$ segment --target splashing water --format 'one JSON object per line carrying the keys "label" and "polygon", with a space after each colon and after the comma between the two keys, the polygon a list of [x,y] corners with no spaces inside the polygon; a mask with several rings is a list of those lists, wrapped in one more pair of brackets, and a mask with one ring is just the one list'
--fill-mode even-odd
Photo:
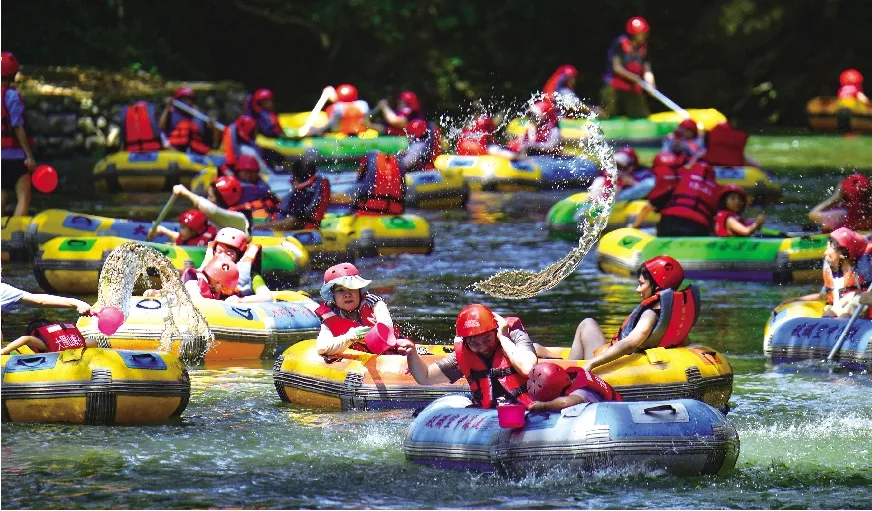
{"label": "splashing water", "polygon": [[[155,270],[161,283],[161,295],[166,301],[166,312],[159,350],[169,353],[174,339],[181,339],[180,358],[186,364],[195,365],[201,362],[207,350],[215,344],[214,336],[201,312],[194,306],[188,293],[180,280],[178,271],[159,251],[134,241],[122,243],[112,251],[106,259],[100,274],[98,288],[98,306],[106,307],[111,306],[117,307],[123,312],[125,319],[129,316],[130,301],[134,288],[150,281],[149,269]],[[99,334],[101,345],[109,341],[105,335]]]}
{"label": "splashing water", "polygon": [[[526,270],[503,270],[483,281],[475,283],[472,287],[494,297],[513,299],[522,299],[532,297],[555,286],[572,273],[599,237],[609,218],[615,197],[615,186],[611,184],[601,188],[599,193],[591,193],[583,206],[588,213],[579,219],[580,236],[578,246],[561,259],[538,272]],[[580,101],[574,99],[570,102],[563,96],[558,96],[555,101],[563,112],[569,111],[586,120],[587,137],[576,142],[580,144],[584,154],[599,162],[606,177],[605,183],[616,183],[616,168],[612,148],[606,142],[602,131],[595,122],[596,116],[592,109]],[[538,96],[531,99],[530,103],[542,97]]]}

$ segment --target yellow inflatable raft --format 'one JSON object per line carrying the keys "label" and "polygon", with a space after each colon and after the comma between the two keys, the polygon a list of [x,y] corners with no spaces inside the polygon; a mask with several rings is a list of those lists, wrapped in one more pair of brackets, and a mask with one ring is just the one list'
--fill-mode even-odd
{"label": "yellow inflatable raft", "polygon": [[[116,248],[129,240],[117,237],[79,238],[59,237],[51,240],[41,246],[34,260],[33,269],[37,282],[46,291],[64,294],[93,294],[97,292],[99,275],[106,257]],[[301,277],[309,268],[308,253],[299,241],[291,237],[283,239],[267,237],[254,237],[253,242],[262,243],[261,274],[269,285],[298,286]],[[156,243],[140,242],[161,252],[177,268],[181,270],[188,264],[198,268],[205,258],[206,247],[186,247]]]}
{"label": "yellow inflatable raft", "polygon": [[[351,409],[412,408],[425,405],[442,394],[469,392],[465,382],[432,386],[419,386],[409,374],[405,355],[376,355],[350,350],[326,360],[317,353],[315,340],[307,340],[291,346],[276,360],[273,375],[277,392],[283,401],[320,407],[346,410]],[[714,350],[700,345],[684,348],[654,348],[639,354],[633,354],[599,367],[595,371],[620,392],[626,401],[692,398],[704,401],[712,406],[725,409],[732,390],[733,371],[725,358]],[[428,364],[453,353],[453,346],[439,346],[419,345],[418,350]],[[584,361],[550,360],[566,367],[582,365]],[[569,348],[551,348],[552,352],[568,357]]]}
{"label": "yellow inflatable raft", "polygon": [[809,101],[806,108],[810,127],[815,130],[847,132],[851,131],[872,132],[872,105],[866,104],[854,99],[840,99],[836,97],[816,97]]}
{"label": "yellow inflatable raft", "polygon": [[172,355],[139,351],[119,351],[97,348],[82,348],[50,353],[2,356],[2,422],[65,422],[95,424],[140,424],[164,421],[181,415],[188,403],[190,395],[190,381],[185,367]]}
{"label": "yellow inflatable raft", "polygon": [[434,240],[430,232],[430,225],[425,219],[417,215],[407,214],[393,216],[383,215],[364,215],[357,214],[342,216],[328,216],[321,222],[321,232],[334,231],[346,236],[355,247],[358,256],[364,257],[393,255],[405,253],[430,255],[434,248]]}
{"label": "yellow inflatable raft", "polygon": [[13,216],[9,217],[2,217],[2,223],[0,223],[0,234],[2,234],[2,239],[0,239],[0,247],[2,247],[2,262],[17,261],[25,261],[31,258],[33,251],[31,246],[26,239],[26,233],[32,217],[26,216]]}
{"label": "yellow inflatable raft", "polygon": [[597,253],[597,263],[602,271],[627,276],[635,276],[642,262],[658,255],[664,254],[672,256],[681,263],[687,278],[725,280],[745,280],[781,283],[792,282],[809,282],[821,279],[821,262],[828,239],[828,235],[814,235],[791,238],[734,237],[656,237],[636,229],[623,228],[607,233],[601,238]]}
{"label": "yellow inflatable raft", "polygon": [[[195,302],[198,308],[205,318],[215,338],[205,355],[204,362],[234,360],[272,359],[290,345],[317,335],[320,329],[320,321],[313,311],[318,305],[305,294],[293,291],[273,292],[274,302],[245,304],[206,299]],[[161,350],[161,338],[164,328],[164,318],[168,312],[165,300],[155,298],[131,297],[128,317],[118,331],[108,338],[97,330],[97,319],[89,317],[80,318],[77,325],[84,337],[95,339],[101,347],[140,350],[155,352]],[[197,360],[209,344],[209,340],[181,333],[171,339],[167,351],[185,360]]]}
{"label": "yellow inflatable raft", "polygon": [[97,190],[143,192],[168,191],[177,183],[189,185],[194,176],[205,167],[222,165],[225,158],[223,153],[217,151],[202,155],[167,149],[156,151],[133,152],[121,151],[108,155],[97,163],[93,171],[93,179]]}
{"label": "yellow inflatable raft", "polygon": [[501,192],[524,191],[537,191],[541,188],[542,172],[538,166],[527,160],[511,160],[498,156],[489,155],[475,156],[441,155],[435,159],[435,167],[440,170],[448,170],[452,169],[461,171],[471,190],[496,191]]}

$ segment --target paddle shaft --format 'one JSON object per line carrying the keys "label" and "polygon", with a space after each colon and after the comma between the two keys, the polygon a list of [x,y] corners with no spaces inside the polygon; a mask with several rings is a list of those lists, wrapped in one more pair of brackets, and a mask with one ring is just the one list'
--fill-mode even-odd
{"label": "paddle shaft", "polygon": [[172,101],[172,105],[180,110],[193,116],[205,122],[213,122],[216,127],[220,130],[224,130],[225,125],[216,120],[215,120],[204,113],[180,101],[175,99]]}
{"label": "paddle shaft", "polygon": [[298,131],[299,136],[305,136],[315,121],[317,115],[321,111],[331,95],[332,88],[329,87],[324,89],[318,101],[302,127]]}
{"label": "paddle shaft", "polygon": [[849,320],[847,324],[833,348],[827,357],[827,361],[832,361],[835,356],[839,351],[850,329],[858,318],[867,307],[865,304],[859,304]]}
{"label": "paddle shaft", "polygon": [[672,110],[685,118],[690,118],[690,114],[684,109],[679,106],[648,83],[643,80],[639,80],[638,82],[641,87],[666,106]]}
{"label": "paddle shaft", "polygon": [[169,197],[169,198],[165,205],[152,225],[150,232],[151,233],[155,232],[160,223],[165,219],[169,212],[172,206],[176,199],[176,195],[174,194]]}

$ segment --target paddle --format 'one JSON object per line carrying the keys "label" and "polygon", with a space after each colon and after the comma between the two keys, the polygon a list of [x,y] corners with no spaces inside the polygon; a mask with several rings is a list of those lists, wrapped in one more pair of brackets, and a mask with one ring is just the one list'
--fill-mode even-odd
{"label": "paddle", "polygon": [[160,223],[165,219],[169,212],[173,204],[176,199],[176,195],[172,194],[159,214],[157,218],[153,223],[149,231],[148,236],[153,236],[155,232]]}
{"label": "paddle", "polygon": [[648,83],[643,80],[638,80],[639,85],[651,95],[673,111],[685,118],[689,118],[691,117],[689,113]]}
{"label": "paddle", "polygon": [[335,89],[331,86],[329,86],[324,88],[318,101],[305,122],[298,130],[297,133],[299,137],[305,137],[308,133],[318,114],[323,108],[329,98],[335,96]]}
{"label": "paddle", "polygon": [[211,122],[220,130],[224,130],[225,125],[214,119],[202,112],[178,100],[173,99],[172,105],[180,110],[206,122]]}
{"label": "paddle", "polygon": [[870,294],[868,291],[860,294],[860,302],[845,327],[836,343],[827,357],[827,361],[832,361],[835,356],[838,352],[850,329],[859,316],[865,311],[869,303],[872,299],[870,299]]}

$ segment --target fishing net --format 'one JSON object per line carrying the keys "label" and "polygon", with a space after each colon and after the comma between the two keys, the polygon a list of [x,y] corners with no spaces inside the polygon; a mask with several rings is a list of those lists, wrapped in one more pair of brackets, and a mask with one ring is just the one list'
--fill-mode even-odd
{"label": "fishing net", "polygon": [[165,300],[166,307],[162,307],[154,312],[164,311],[164,326],[160,340],[160,351],[169,352],[175,339],[180,341],[180,359],[187,364],[196,364],[200,362],[209,348],[214,342],[214,337],[203,315],[195,306],[180,279],[179,272],[168,259],[155,249],[131,240],[120,245],[109,254],[104,263],[99,279],[97,306],[117,306],[122,312],[125,318],[129,318],[131,297],[135,288],[147,287],[154,277],[160,281],[161,298]]}
{"label": "fishing net", "polygon": [[557,96],[556,102],[563,112],[570,111],[586,121],[586,135],[576,142],[582,147],[584,156],[598,162],[606,177],[605,181],[609,185],[601,187],[599,193],[591,193],[581,208],[586,213],[578,216],[580,237],[578,245],[560,260],[537,272],[526,270],[509,270],[501,271],[483,281],[475,283],[472,287],[493,297],[512,299],[520,299],[529,298],[554,287],[572,273],[599,237],[609,218],[615,197],[616,168],[612,149],[606,142],[601,129],[593,122],[596,118],[595,112],[578,100],[566,100],[564,96]]}

